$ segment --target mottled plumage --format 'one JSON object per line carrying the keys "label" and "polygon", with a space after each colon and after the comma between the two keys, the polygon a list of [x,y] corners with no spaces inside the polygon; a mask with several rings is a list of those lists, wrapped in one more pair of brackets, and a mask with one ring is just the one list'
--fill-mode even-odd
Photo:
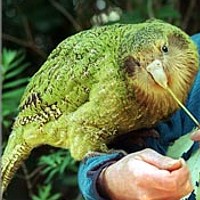
{"label": "mottled plumage", "polygon": [[108,150],[106,144],[118,135],[143,128],[151,128],[159,121],[164,119],[178,109],[178,105],[168,93],[154,81],[155,77],[146,69],[154,60],[158,60],[161,64],[167,79],[168,86],[183,103],[187,96],[197,70],[198,62],[196,47],[187,35],[175,26],[159,21],[150,21],[145,23],[124,25],[119,24],[96,28],[79,33],[61,42],[58,46],[50,55],[39,71],[34,75],[25,92],[20,105],[20,111],[15,123],[2,159],[2,186],[4,191],[9,181],[21,163],[30,153],[32,149],[40,145],[46,144],[58,147],[69,149],[72,155],[75,159],[80,160],[90,151],[98,151],[105,152]]}

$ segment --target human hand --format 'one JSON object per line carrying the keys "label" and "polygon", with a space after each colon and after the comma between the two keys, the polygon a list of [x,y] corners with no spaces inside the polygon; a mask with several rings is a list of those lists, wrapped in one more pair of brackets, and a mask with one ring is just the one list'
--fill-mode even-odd
{"label": "human hand", "polygon": [[139,152],[130,154],[126,156],[117,162],[111,165],[104,170],[100,175],[98,180],[98,184],[100,191],[108,197],[113,200],[178,200],[191,192],[193,190],[190,178],[189,170],[184,160],[176,160],[159,154],[153,150],[149,149],[146,149]]}
{"label": "human hand", "polygon": [[198,130],[192,133],[191,138],[192,140],[196,141],[200,141],[200,129],[198,129]]}

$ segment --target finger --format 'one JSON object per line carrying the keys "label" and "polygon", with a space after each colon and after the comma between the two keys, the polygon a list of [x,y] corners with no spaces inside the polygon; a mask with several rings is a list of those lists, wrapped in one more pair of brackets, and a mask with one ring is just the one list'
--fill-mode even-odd
{"label": "finger", "polygon": [[180,168],[182,164],[180,160],[169,158],[171,157],[164,156],[151,149],[146,149],[142,151],[137,153],[137,155],[136,159],[140,159],[150,164],[155,166],[159,169],[168,170],[168,171],[172,171]]}
{"label": "finger", "polygon": [[182,159],[181,158],[182,165],[183,166],[179,169],[172,172],[171,171],[171,175],[176,183],[177,183],[177,191],[180,192],[178,193],[182,195],[186,195],[191,192],[192,192],[193,188],[191,180],[190,173],[185,161]]}
{"label": "finger", "polygon": [[193,132],[191,136],[191,139],[195,141],[200,141],[200,130],[196,130],[198,131]]}
{"label": "finger", "polygon": [[[145,167],[146,170],[143,170],[138,173],[139,176],[141,172],[141,176],[145,177],[145,179],[138,179],[141,180],[140,184],[141,188],[145,188],[145,184],[151,185],[151,190],[147,190],[150,196],[154,195],[154,197],[158,195],[160,198],[158,199],[163,199],[170,196],[179,199],[184,196],[190,193],[193,189],[190,177],[189,171],[184,161],[180,161],[182,162],[182,167],[172,172],[171,172],[164,170],[160,170],[153,166],[149,164],[146,164]],[[138,168],[142,169],[143,168],[142,163],[137,163],[141,166]],[[159,192],[160,190],[159,195],[158,194],[158,190]]]}

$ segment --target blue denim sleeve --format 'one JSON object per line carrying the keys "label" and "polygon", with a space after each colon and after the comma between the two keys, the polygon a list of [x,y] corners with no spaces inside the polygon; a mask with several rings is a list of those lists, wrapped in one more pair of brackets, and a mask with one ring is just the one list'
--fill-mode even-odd
{"label": "blue denim sleeve", "polygon": [[[96,184],[96,181],[102,169],[107,166],[120,159],[125,155],[123,154],[116,153],[112,154],[106,154],[89,158],[81,163],[79,170],[78,177],[79,186],[84,198],[87,200],[105,200],[98,192]],[[179,110],[166,122],[158,124],[156,128],[160,134],[160,136],[158,139],[152,138],[148,138],[146,142],[147,142],[147,147],[154,149],[161,154],[165,154],[168,147],[170,143],[176,139],[192,130],[195,126],[194,124],[183,111]],[[199,71],[187,100],[186,105],[187,107],[200,122],[200,71]],[[197,45],[199,54],[200,54],[200,34],[197,34],[191,37]]]}
{"label": "blue denim sleeve", "polygon": [[111,154],[103,154],[98,156],[90,157],[82,162],[79,168],[78,177],[79,186],[80,190],[81,191],[84,198],[84,199],[89,200],[105,200],[99,193],[97,189],[97,184],[96,186],[97,179],[100,173],[104,168],[121,159],[124,155],[123,153],[115,153]]}
{"label": "blue denim sleeve", "polygon": [[200,54],[200,33],[198,33],[192,36],[191,37],[192,40],[197,44],[199,56]]}

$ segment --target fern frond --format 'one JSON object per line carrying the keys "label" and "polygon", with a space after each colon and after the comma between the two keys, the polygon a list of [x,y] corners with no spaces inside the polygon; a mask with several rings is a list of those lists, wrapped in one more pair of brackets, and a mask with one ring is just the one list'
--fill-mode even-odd
{"label": "fern frond", "polygon": [[25,53],[21,50],[14,50],[3,48],[2,55],[2,69],[1,67],[2,77],[1,81],[2,83],[2,110],[3,124],[5,127],[9,127],[11,125],[12,121],[11,119],[17,114],[17,110],[21,97],[28,82],[29,78],[28,77],[24,77],[23,78],[22,73],[29,65],[30,64],[25,61]]}

